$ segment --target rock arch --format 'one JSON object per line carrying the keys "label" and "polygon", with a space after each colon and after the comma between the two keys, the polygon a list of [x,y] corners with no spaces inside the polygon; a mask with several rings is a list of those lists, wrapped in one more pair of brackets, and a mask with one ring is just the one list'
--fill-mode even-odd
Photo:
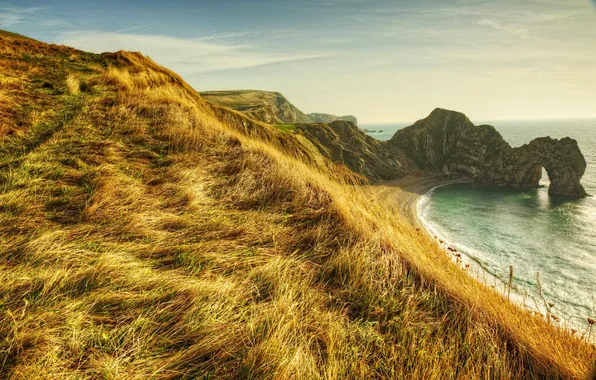
{"label": "rock arch", "polygon": [[[549,194],[577,197],[583,197],[587,195],[580,181],[585,172],[586,162],[575,140],[567,137],[559,140],[548,137],[534,139],[530,143],[517,148],[512,148],[506,160],[512,164],[511,172],[516,173],[515,180],[510,184],[526,187],[537,187],[542,174],[542,167],[544,167],[550,180]],[[502,175],[506,175],[507,170],[504,170]]]}
{"label": "rock arch", "polygon": [[427,118],[420,120],[410,127],[399,130],[387,144],[405,153],[410,165],[410,171],[417,170],[424,173],[439,173],[466,176],[479,182],[530,188],[538,187],[542,174],[542,167],[546,168],[550,181],[549,194],[582,198],[587,195],[580,181],[586,169],[586,162],[575,140],[567,137],[559,140],[548,137],[538,138],[520,147],[512,148],[494,127],[486,125],[475,126],[463,113],[442,109],[435,109]]}

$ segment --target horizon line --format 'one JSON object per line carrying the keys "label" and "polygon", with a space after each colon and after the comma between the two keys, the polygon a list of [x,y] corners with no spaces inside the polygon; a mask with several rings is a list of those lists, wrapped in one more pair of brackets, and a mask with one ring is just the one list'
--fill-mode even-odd
{"label": "horizon line", "polygon": [[[570,117],[537,118],[510,118],[488,119],[478,119],[475,121],[471,119],[473,123],[481,122],[486,122],[519,121],[559,121],[582,120],[596,120],[596,115],[592,116]],[[406,123],[415,123],[416,121],[424,119],[424,117],[415,120],[389,121],[362,121],[358,119],[358,125],[367,124],[388,124],[397,123],[401,124]],[[354,116],[358,118],[355,114]]]}

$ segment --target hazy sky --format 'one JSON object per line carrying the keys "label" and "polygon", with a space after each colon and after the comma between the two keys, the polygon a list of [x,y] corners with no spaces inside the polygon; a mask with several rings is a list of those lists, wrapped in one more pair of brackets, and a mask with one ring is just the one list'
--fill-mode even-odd
{"label": "hazy sky", "polygon": [[43,41],[59,43],[94,52],[125,50],[140,51],[180,74],[198,90],[233,89],[278,90],[303,111],[355,115],[363,122],[413,121],[424,117],[436,106],[465,112],[474,120],[586,117],[596,117],[596,5],[588,0],[299,0],[197,0],[193,1],[119,0],[88,1],[78,0],[16,0],[6,3],[0,1],[0,28],[24,34]]}

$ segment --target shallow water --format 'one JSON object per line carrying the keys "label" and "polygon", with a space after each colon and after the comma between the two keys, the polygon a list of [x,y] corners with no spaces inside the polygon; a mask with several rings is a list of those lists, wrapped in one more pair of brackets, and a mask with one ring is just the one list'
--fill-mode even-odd
{"label": "shallow water", "polygon": [[[578,200],[548,197],[548,177],[544,171],[541,183],[544,187],[531,190],[524,190],[474,184],[457,184],[436,188],[419,202],[419,215],[428,228],[462,252],[468,262],[484,269],[490,283],[495,278],[507,282],[509,267],[513,266],[515,288],[529,306],[544,310],[544,302],[538,293],[537,278],[538,272],[544,299],[555,304],[551,311],[573,326],[585,329],[587,318],[596,316],[596,196]],[[558,138],[568,136],[576,139],[586,159],[588,166],[582,182],[588,194],[596,194],[596,120],[550,120],[546,121],[508,121],[484,122],[495,126],[512,146],[520,146],[536,137],[547,136]],[[369,133],[374,137],[387,140],[401,125],[383,126],[383,133]]]}

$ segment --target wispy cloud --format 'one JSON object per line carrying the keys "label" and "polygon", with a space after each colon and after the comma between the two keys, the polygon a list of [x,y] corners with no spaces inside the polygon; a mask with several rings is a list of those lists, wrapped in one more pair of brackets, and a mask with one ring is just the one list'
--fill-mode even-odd
{"label": "wispy cloud", "polygon": [[199,40],[204,41],[214,41],[221,40],[225,41],[234,40],[241,38],[245,38],[251,36],[252,36],[256,33],[252,31],[244,31],[240,32],[216,32],[211,35],[198,38]]}
{"label": "wispy cloud", "polygon": [[495,30],[499,32],[504,32],[516,36],[524,38],[528,38],[528,30],[525,28],[518,25],[507,25],[493,19],[487,18],[483,18],[478,21],[478,25],[490,28]]}
{"label": "wispy cloud", "polygon": [[93,52],[124,50],[140,51],[179,73],[197,88],[264,88],[282,91],[303,109],[358,114],[362,119],[378,120],[394,118],[395,104],[403,103],[401,119],[418,116],[429,107],[441,105],[464,110],[473,109],[488,116],[492,109],[525,107],[529,102],[536,105],[527,115],[541,108],[557,110],[559,116],[575,114],[580,108],[591,111],[596,75],[593,64],[596,60],[595,8],[589,3],[596,0],[417,0],[261,0],[248,3],[241,0],[180,2],[178,8],[167,2],[132,0],[102,3],[70,0],[70,6],[48,2],[44,9],[23,7],[31,0],[2,0],[13,4],[0,7],[0,26],[44,41],[62,43]]}
{"label": "wispy cloud", "polygon": [[148,24],[146,25],[142,25],[128,28],[112,32],[112,34],[119,34],[127,32],[144,28],[151,26],[152,25]]}
{"label": "wispy cloud", "polygon": [[73,32],[65,34],[59,39],[61,43],[87,51],[98,52],[122,50],[141,51],[154,59],[158,62],[179,72],[184,75],[189,75],[215,71],[245,68],[294,61],[328,57],[330,53],[320,52],[280,52],[262,51],[249,44],[230,44],[216,42],[217,38],[212,41],[199,38],[181,38],[159,35],[145,35],[122,32],[118,34],[103,32]]}
{"label": "wispy cloud", "polygon": [[0,27],[5,28],[24,22],[28,17],[36,13],[42,9],[38,7],[16,7],[0,6]]}

